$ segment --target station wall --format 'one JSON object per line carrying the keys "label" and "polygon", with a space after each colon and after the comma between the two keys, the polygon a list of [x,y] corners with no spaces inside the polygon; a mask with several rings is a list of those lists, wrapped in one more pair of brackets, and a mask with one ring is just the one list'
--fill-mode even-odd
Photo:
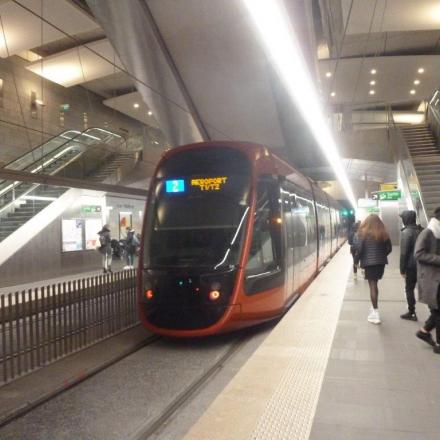
{"label": "station wall", "polygon": [[[133,199],[115,195],[111,196],[86,190],[67,209],[0,266],[0,287],[4,287],[33,282],[37,287],[39,281],[68,275],[101,270],[101,254],[95,249],[63,252],[62,221],[76,219],[101,219],[101,224],[110,223],[111,237],[116,239],[125,238],[126,232],[125,227],[129,225],[127,221],[131,220],[131,225],[137,233],[141,231],[145,200],[139,199]],[[98,212],[86,212],[84,207],[97,206],[101,208]],[[114,266],[116,270],[122,268],[126,263],[115,259]],[[123,224],[121,219],[125,219]]]}
{"label": "station wall", "polygon": [[[131,141],[133,147],[163,148],[163,145],[155,144],[152,139],[160,139],[160,132],[102,104],[102,97],[80,86],[67,88],[42,78],[24,68],[27,62],[15,56],[8,59],[0,59],[0,165],[7,163],[64,130],[73,129],[81,131],[88,127],[96,126],[109,129],[123,135]],[[31,105],[31,92],[35,92],[37,99],[42,101],[44,105],[36,105],[36,116],[32,118]],[[63,113],[64,123],[60,119],[60,107],[64,104],[69,104],[69,110]]]}

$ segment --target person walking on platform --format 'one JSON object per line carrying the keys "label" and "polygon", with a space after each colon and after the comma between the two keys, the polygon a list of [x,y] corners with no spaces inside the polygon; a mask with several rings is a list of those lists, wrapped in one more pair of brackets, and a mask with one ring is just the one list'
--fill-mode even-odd
{"label": "person walking on platform", "polygon": [[405,279],[405,289],[408,308],[408,312],[404,313],[400,317],[406,320],[417,321],[417,316],[415,312],[415,307],[416,303],[414,290],[417,282],[417,266],[414,254],[415,244],[418,236],[421,230],[420,226],[416,224],[416,212],[412,210],[405,210],[400,214],[404,227],[401,231],[400,250],[400,273]]}
{"label": "person walking on platform", "polygon": [[[440,355],[440,206],[434,210],[434,216],[430,221],[426,229],[421,232],[416,242],[415,249],[415,256],[417,264],[419,302],[427,304],[430,310],[430,315],[424,325],[415,335],[433,347],[433,352]],[[434,328],[436,331],[436,342],[432,339],[431,332]]]}
{"label": "person walking on platform", "polygon": [[370,323],[379,324],[381,323],[378,307],[378,281],[383,277],[385,266],[388,262],[387,256],[392,252],[392,245],[384,224],[377,215],[371,214],[360,225],[355,243],[356,250],[361,266],[365,271],[365,278],[369,284],[372,307],[367,319]]}
{"label": "person walking on platform", "polygon": [[348,242],[350,246],[350,252],[352,256],[353,260],[353,274],[355,279],[357,279],[357,271],[359,263],[359,259],[356,250],[355,242],[357,238],[356,235],[358,230],[361,223],[362,222],[358,221],[354,223],[353,223],[350,229],[348,236]]}
{"label": "person walking on platform", "polygon": [[102,265],[104,273],[111,272],[112,255],[111,238],[110,229],[108,224],[105,224],[102,229],[98,232],[99,238],[100,246],[98,250],[102,255]]}

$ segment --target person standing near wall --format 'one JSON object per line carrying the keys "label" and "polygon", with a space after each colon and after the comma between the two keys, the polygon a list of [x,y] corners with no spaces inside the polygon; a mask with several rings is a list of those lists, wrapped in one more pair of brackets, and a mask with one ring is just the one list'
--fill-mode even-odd
{"label": "person standing near wall", "polygon": [[417,316],[415,312],[415,307],[416,303],[414,290],[417,282],[417,266],[414,254],[415,244],[418,236],[421,230],[420,226],[416,224],[416,212],[412,210],[405,210],[400,214],[404,227],[401,231],[400,250],[400,272],[405,280],[405,292],[409,311],[399,316],[406,320],[417,321]]}
{"label": "person standing near wall", "polygon": [[[415,256],[417,263],[418,282],[419,302],[427,304],[430,310],[430,315],[424,326],[415,335],[433,347],[433,352],[440,355],[440,206],[434,210],[434,218],[431,219],[426,229],[421,232],[417,240],[415,247]],[[434,328],[436,331],[436,342],[432,339],[431,332]]]}
{"label": "person standing near wall", "polygon": [[355,243],[356,251],[359,258],[361,267],[365,270],[365,278],[369,284],[372,307],[367,319],[370,323],[377,324],[381,323],[378,307],[378,281],[383,277],[385,266],[388,262],[387,256],[391,253],[392,249],[391,241],[388,233],[381,219],[376,214],[371,214],[360,225]]}
{"label": "person standing near wall", "polygon": [[98,232],[100,245],[99,251],[102,255],[102,265],[104,273],[111,272],[112,256],[111,237],[109,225],[105,224],[102,229]]}
{"label": "person standing near wall", "polygon": [[127,226],[126,233],[126,240],[125,249],[126,255],[127,269],[132,269],[134,266],[134,260],[138,246],[141,245],[136,235],[134,230]]}

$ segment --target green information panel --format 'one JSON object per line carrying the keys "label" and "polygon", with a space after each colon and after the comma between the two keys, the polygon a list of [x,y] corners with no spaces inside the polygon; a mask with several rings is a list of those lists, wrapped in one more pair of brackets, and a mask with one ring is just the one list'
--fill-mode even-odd
{"label": "green information panel", "polygon": [[100,213],[101,211],[101,206],[97,205],[83,205],[82,208],[82,212],[87,213]]}
{"label": "green information panel", "polygon": [[401,197],[401,191],[399,190],[395,190],[393,191],[382,191],[378,193],[379,195],[379,200],[384,201],[395,201],[400,199]]}

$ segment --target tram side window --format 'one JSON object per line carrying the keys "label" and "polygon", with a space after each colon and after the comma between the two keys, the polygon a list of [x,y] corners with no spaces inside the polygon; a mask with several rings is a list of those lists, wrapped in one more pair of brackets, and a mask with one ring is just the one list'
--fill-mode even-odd
{"label": "tram side window", "polygon": [[248,262],[246,268],[247,274],[256,274],[271,270],[277,267],[275,245],[271,229],[272,225],[272,213],[268,188],[265,183],[259,183],[257,193],[257,200],[252,241]]}

